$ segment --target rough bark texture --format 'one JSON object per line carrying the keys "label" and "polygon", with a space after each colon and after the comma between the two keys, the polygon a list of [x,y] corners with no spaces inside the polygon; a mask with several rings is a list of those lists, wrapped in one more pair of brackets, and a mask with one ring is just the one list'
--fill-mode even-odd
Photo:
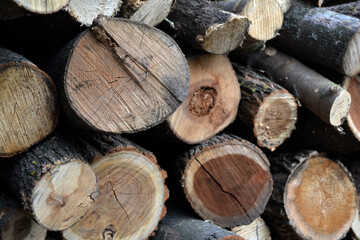
{"label": "rough bark texture", "polygon": [[210,222],[197,219],[192,216],[173,204],[173,205],[168,206],[168,211],[166,215],[159,225],[159,229],[156,231],[155,235],[151,240],[170,240],[168,239],[177,240],[185,239],[188,240],[242,240],[242,238],[233,233],[218,226],[211,224]]}
{"label": "rough bark texture", "polygon": [[269,202],[265,211],[264,219],[272,230],[272,234],[275,239],[339,239],[345,236],[351,225],[356,208],[356,190],[352,178],[344,166],[340,162],[336,163],[324,157],[313,151],[309,151],[298,154],[285,154],[274,156],[270,158],[272,172],[274,181],[274,190]]}
{"label": "rough bark texture", "polygon": [[226,11],[235,13],[249,18],[251,22],[247,39],[249,36],[252,40],[261,41],[266,41],[276,37],[277,33],[281,27],[283,22],[284,15],[283,10],[277,0],[228,0],[224,1],[217,1],[216,6],[217,6]]}
{"label": "rough bark texture", "polygon": [[166,211],[164,204],[169,195],[168,190],[164,183],[166,176],[166,172],[161,169],[157,164],[155,156],[151,153],[123,138],[117,135],[83,132],[72,142],[81,148],[84,155],[87,160],[92,162],[91,166],[99,182],[99,195],[94,204],[80,222],[62,232],[65,239],[126,239],[130,240],[135,239],[146,239],[155,229]]}
{"label": "rough bark texture", "polygon": [[173,4],[173,0],[124,0],[121,9],[121,15],[134,21],[141,22],[146,24],[150,26],[156,26],[165,19],[170,12],[171,8]]}
{"label": "rough bark texture", "polygon": [[295,59],[271,47],[267,47],[263,52],[247,55],[247,65],[265,70],[272,80],[285,88],[297,98],[299,99],[300,103],[317,115],[321,119],[325,122],[335,126],[341,125],[350,111],[351,98],[350,94],[342,88],[334,83],[301,63]]}
{"label": "rough bark texture", "polygon": [[0,157],[6,157],[15,155],[26,150],[43,139],[51,133],[57,124],[58,118],[58,106],[56,90],[52,79],[45,73],[24,57],[6,49],[0,48],[0,78],[2,79],[0,83],[0,130]]}
{"label": "rough bark texture", "polygon": [[115,15],[117,11],[119,11],[122,4],[122,0],[70,0],[70,1],[66,9],[73,18],[78,22],[89,27],[92,25],[94,20],[100,16],[107,17],[111,17]]}
{"label": "rough bark texture", "polygon": [[223,11],[205,0],[177,0],[168,18],[172,23],[178,37],[194,46],[195,47],[211,53],[220,54],[229,52],[240,46],[244,39],[249,27],[250,22],[248,18]]}
{"label": "rough bark texture", "polygon": [[286,15],[283,26],[279,33],[281,34],[276,38],[276,45],[285,50],[293,55],[306,60],[317,63],[337,71],[342,74],[349,76],[356,76],[360,71],[360,32],[360,20],[352,17],[337,13],[321,8],[309,8],[295,1]]}
{"label": "rough bark texture", "polygon": [[235,73],[229,60],[226,55],[203,54],[189,58],[188,63],[190,70],[190,89],[186,99],[182,104],[170,117],[167,121],[171,131],[177,138],[186,143],[191,144],[199,143],[214,136],[235,120],[236,115],[241,95],[238,82]]}
{"label": "rough bark texture", "polygon": [[269,164],[265,155],[254,145],[233,135],[222,134],[214,137],[209,140],[204,142],[185,153],[177,162],[181,177],[181,184],[184,190],[185,194],[193,209],[205,220],[210,220],[215,224],[224,227],[234,227],[240,224],[249,224],[258,217],[263,211],[271,193],[272,189],[272,179],[269,170]]}
{"label": "rough bark texture", "polygon": [[271,240],[270,231],[266,224],[265,223],[261,218],[256,218],[251,224],[247,225],[239,226],[231,229],[231,231],[242,237],[246,240]]}
{"label": "rough bark texture", "polygon": [[91,31],[87,30],[71,42],[63,51],[58,59],[58,67],[55,71],[60,87],[60,92],[64,110],[70,122],[82,127],[105,132],[123,133],[144,130],[160,123],[170,116],[185,98],[189,88],[189,72],[186,60],[176,43],[163,32],[145,25],[122,19],[99,19]]}
{"label": "rough bark texture", "polygon": [[284,142],[285,139],[289,138],[292,132],[295,128],[295,124],[297,120],[297,104],[295,98],[281,86],[271,81],[263,74],[250,68],[242,66],[238,64],[233,64],[239,82],[241,87],[242,99],[239,106],[238,115],[239,119],[252,130],[259,146],[261,147],[265,147],[273,151]]}
{"label": "rough bark texture", "polygon": [[11,163],[6,163],[2,168],[2,175],[5,181],[7,181],[12,190],[22,202],[25,210],[31,213],[36,221],[44,227],[50,230],[61,230],[71,226],[83,217],[95,198],[97,193],[97,185],[95,176],[88,165],[84,162],[77,149],[67,143],[60,135],[56,135],[29,150],[29,151],[12,159]]}
{"label": "rough bark texture", "polygon": [[360,18],[360,1],[353,1],[355,2],[346,3],[329,7],[326,7],[325,9],[353,17]]}

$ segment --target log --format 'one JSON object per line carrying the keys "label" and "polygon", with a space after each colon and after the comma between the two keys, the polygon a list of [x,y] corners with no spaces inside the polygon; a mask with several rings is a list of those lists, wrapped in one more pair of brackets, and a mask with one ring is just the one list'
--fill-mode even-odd
{"label": "log", "polygon": [[31,218],[21,207],[13,196],[2,186],[0,190],[0,238],[3,240],[45,240],[47,230],[43,228],[38,224],[34,221]]}
{"label": "log", "polygon": [[276,38],[276,46],[290,53],[296,57],[325,66],[347,76],[351,77],[357,75],[360,71],[360,19],[333,12],[322,8],[310,8],[301,4],[293,2],[291,9],[287,13],[285,17],[283,26],[279,33],[281,34]]}
{"label": "log", "polygon": [[343,165],[339,162],[335,162],[328,158],[321,155],[314,151],[304,151],[297,154],[283,154],[275,156],[269,158],[271,163],[271,171],[273,175],[274,183],[274,190],[263,216],[272,231],[272,235],[274,239],[315,239],[324,240],[341,239],[348,231],[354,218],[356,211],[356,190],[351,176]]}
{"label": "log", "polygon": [[194,147],[183,155],[178,162],[178,167],[181,177],[181,183],[186,197],[195,211],[205,220],[209,220],[215,224],[222,227],[233,227],[245,224],[249,224],[257,218],[263,211],[272,191],[272,181],[271,174],[269,170],[269,163],[265,155],[254,145],[233,135],[222,134],[214,137]]}
{"label": "log", "polygon": [[171,8],[173,4],[173,0],[124,0],[121,9],[121,16],[128,18],[131,20],[139,22],[144,23],[150,26],[156,26],[165,19],[170,12]]}
{"label": "log", "polygon": [[97,1],[91,0],[70,0],[66,8],[67,12],[78,22],[88,27],[92,25],[94,20],[100,16],[107,17],[111,17],[115,15],[117,11],[119,11],[122,4],[122,0],[95,0]]}
{"label": "log", "polygon": [[[24,13],[20,15],[16,14],[15,16],[10,16],[10,13],[6,19],[1,18],[0,16],[0,19],[4,20],[8,20],[17,18],[18,16],[25,15],[26,11],[28,11],[32,13],[41,14],[49,14],[54,13],[60,10],[66,6],[69,2],[69,0],[2,0],[0,7],[1,11],[8,11],[12,13]],[[11,10],[6,8],[10,6]],[[1,17],[4,14],[2,13],[0,15]]]}
{"label": "log", "polygon": [[174,7],[168,17],[172,24],[176,32],[176,36],[195,47],[214,54],[221,54],[229,52],[241,45],[249,28],[250,22],[247,17],[242,16],[223,11],[205,0],[176,0]]}
{"label": "log", "polygon": [[321,120],[333,126],[338,126],[342,124],[349,112],[351,103],[351,95],[345,90],[328,79],[324,77],[295,59],[271,47],[267,47],[264,52],[256,53],[247,56],[247,65],[265,70],[273,81],[284,87],[298,99],[299,99],[300,103],[317,115]]}
{"label": "log", "polygon": [[0,130],[0,157],[9,157],[25,151],[30,147],[42,140],[52,132],[57,124],[59,111],[55,86],[51,78],[44,72],[24,57],[20,55],[0,47]]}
{"label": "log", "polygon": [[269,229],[262,218],[256,218],[251,224],[247,225],[239,226],[231,229],[231,231],[242,237],[246,240],[271,240],[270,231]]}
{"label": "log", "polygon": [[56,60],[57,66],[53,73],[59,84],[60,95],[68,122],[76,126],[103,132],[126,133],[145,130],[166,120],[185,99],[189,88],[189,71],[186,59],[176,43],[168,36],[159,30],[138,23],[123,19],[107,19],[99,18],[92,30],[86,30],[67,46]]}
{"label": "log", "polygon": [[97,192],[97,184],[95,175],[89,166],[84,161],[78,150],[68,143],[59,135],[55,135],[21,155],[14,157],[11,162],[7,163],[1,168],[2,176],[14,193],[22,202],[24,209],[28,211],[39,224],[49,230],[56,231],[66,229],[81,219],[85,214],[95,199]]}
{"label": "log", "polygon": [[360,18],[360,2],[358,1],[353,1],[355,2],[351,2],[333,6],[329,7],[327,7],[324,9],[331,11],[346,15],[351,16],[356,18]]}
{"label": "log", "polygon": [[176,111],[171,115],[167,121],[171,133],[178,139],[189,144],[197,144],[214,136],[235,120],[236,115],[241,95],[240,92],[240,87],[230,61],[226,55],[202,54],[188,59],[188,63],[190,71],[190,89],[186,99]]}
{"label": "log", "polygon": [[221,240],[242,240],[244,239],[231,232],[213,224],[208,221],[204,221],[196,218],[186,212],[178,206],[175,208],[175,204],[168,206],[168,211],[166,215],[159,225],[159,228],[156,233],[152,240],[167,240],[171,239],[178,240],[182,239],[191,240],[208,240],[212,239]]}
{"label": "log", "polygon": [[277,1],[280,5],[284,13],[286,13],[290,8],[293,0],[277,0]]}
{"label": "log", "polygon": [[277,0],[248,0],[244,1],[240,0],[228,0],[224,1],[217,1],[215,5],[226,11],[238,14],[249,18],[251,22],[247,39],[249,36],[252,40],[259,41],[267,41],[271,39],[276,37],[277,33],[281,27],[283,22],[284,14],[283,10],[280,4]]}
{"label": "log", "polygon": [[77,141],[78,146],[80,146],[87,160],[92,161],[91,166],[96,176],[99,183],[99,195],[96,201],[82,220],[73,226],[63,231],[63,235],[64,239],[84,239],[89,240],[96,239],[147,239],[157,227],[158,223],[164,216],[166,211],[164,204],[169,195],[168,190],[164,183],[166,176],[166,172],[159,167],[153,154],[137,146],[118,135],[114,135],[95,133],[96,134],[85,133]]}
{"label": "log", "polygon": [[239,106],[238,117],[249,129],[251,129],[257,141],[258,146],[267,148],[272,151],[273,151],[285,141],[291,134],[295,127],[297,120],[297,104],[295,98],[289,92],[279,85],[273,82],[262,73],[251,68],[242,66],[238,64],[233,64],[239,82],[241,87],[242,99]]}

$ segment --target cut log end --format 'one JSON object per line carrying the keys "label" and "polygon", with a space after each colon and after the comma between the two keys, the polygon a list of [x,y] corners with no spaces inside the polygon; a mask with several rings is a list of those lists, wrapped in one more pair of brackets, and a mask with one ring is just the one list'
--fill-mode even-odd
{"label": "cut log end", "polygon": [[254,133],[258,141],[259,146],[274,150],[283,143],[285,139],[289,138],[292,132],[295,128],[295,125],[297,121],[297,104],[294,98],[291,94],[284,90],[275,92],[267,97],[261,105],[255,118],[254,123]]}
{"label": "cut log end", "polygon": [[249,224],[261,214],[272,191],[272,180],[268,165],[259,153],[247,145],[233,144],[229,143],[224,145],[220,144],[208,148],[201,153],[193,156],[187,165],[184,172],[184,188],[186,196],[197,213],[204,219],[210,219],[213,223],[222,227],[234,227],[240,224]]}
{"label": "cut log end", "polygon": [[35,66],[31,64],[21,63],[11,63],[0,66],[0,130],[0,157],[11,156],[24,151],[44,138],[51,133],[57,124],[58,112],[58,108],[56,96],[55,87],[50,77]]}
{"label": "cut log end", "polygon": [[349,92],[352,100],[349,114],[347,117],[347,123],[355,137],[360,141],[360,108],[359,104],[355,104],[360,101],[360,77],[356,76],[357,77],[351,78],[345,77],[344,81],[343,82],[343,88]]}
{"label": "cut log end", "polygon": [[269,0],[251,0],[249,4],[246,4],[244,8],[241,12],[242,15],[247,17],[250,19],[251,23],[248,34],[252,38],[256,40],[262,41],[266,41],[276,37],[277,32],[279,31],[281,27],[283,22],[284,14],[282,9],[277,1]]}
{"label": "cut log end", "polygon": [[[296,168],[290,176],[286,184],[284,197],[285,201],[285,208],[287,215],[298,234],[306,239],[315,239],[324,240],[339,239],[346,234],[352,223],[356,212],[356,190],[349,174],[343,166],[323,157],[314,157],[305,161]],[[316,198],[316,201],[311,200]]]}
{"label": "cut log end", "polygon": [[41,14],[50,14],[58,11],[65,7],[68,4],[69,0],[14,0],[18,5],[22,7],[31,12]]}
{"label": "cut log end", "polygon": [[[334,101],[330,111],[329,121],[331,125],[336,126],[340,126],[345,120],[349,113],[351,105],[351,95],[346,91],[341,91],[338,95]],[[334,88],[336,92],[337,90],[335,89],[342,89],[338,86],[334,86],[331,88]]]}
{"label": "cut log end", "polygon": [[271,240],[270,231],[268,227],[262,218],[257,218],[251,223],[252,224],[239,226],[231,229],[231,231],[244,238],[245,239],[252,239]]}
{"label": "cut log end", "polygon": [[239,15],[231,14],[226,23],[216,24],[210,26],[205,33],[205,36],[199,34],[196,38],[196,40],[201,47],[206,51],[210,53],[219,54],[227,53],[235,49],[241,45],[250,26],[250,22],[248,18]]}
{"label": "cut log end", "polygon": [[159,169],[157,165],[152,162],[145,156],[136,152],[130,151],[123,151],[113,153],[97,159],[92,163],[92,168],[96,175],[99,182],[99,196],[89,211],[81,221],[62,233],[65,239],[138,239],[145,239],[154,231],[158,224],[164,213],[164,202],[167,197],[167,189],[164,183],[163,173]]}
{"label": "cut log end", "polygon": [[198,143],[207,139],[213,136],[222,130],[231,123],[235,119],[241,94],[239,84],[230,62],[226,55],[216,55],[206,54],[189,59],[190,77],[190,89],[186,99],[178,109],[172,114],[168,120],[171,129],[178,138],[183,141],[190,144]]}
{"label": "cut log end", "polygon": [[347,46],[345,54],[343,55],[342,62],[341,64],[343,73],[347,76],[351,77],[355,76],[360,73],[360,31],[357,31],[351,39]]}
{"label": "cut log end", "polygon": [[30,218],[26,213],[26,212],[20,209],[17,209],[7,222],[3,228],[1,234],[1,239],[7,240],[8,239],[19,239],[34,240],[38,240],[45,239],[47,232],[47,230],[42,227]]}
{"label": "cut log end", "polygon": [[32,194],[32,201],[33,213],[36,220],[46,228],[52,230],[62,230],[71,226],[83,217],[96,197],[97,188],[96,177],[89,166],[80,161],[73,160],[63,164],[59,165],[47,172],[36,184]]}

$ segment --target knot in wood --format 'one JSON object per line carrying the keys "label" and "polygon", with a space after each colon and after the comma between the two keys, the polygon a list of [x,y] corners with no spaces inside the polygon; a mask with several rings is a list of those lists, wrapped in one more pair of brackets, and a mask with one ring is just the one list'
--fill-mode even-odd
{"label": "knot in wood", "polygon": [[194,115],[197,116],[203,116],[208,115],[215,104],[217,93],[216,89],[215,89],[211,87],[201,87],[201,88],[195,91],[192,96],[189,102],[189,112]]}
{"label": "knot in wood", "polygon": [[114,226],[112,225],[107,225],[104,230],[102,235],[104,240],[110,240],[114,239],[115,233],[116,235],[116,230]]}

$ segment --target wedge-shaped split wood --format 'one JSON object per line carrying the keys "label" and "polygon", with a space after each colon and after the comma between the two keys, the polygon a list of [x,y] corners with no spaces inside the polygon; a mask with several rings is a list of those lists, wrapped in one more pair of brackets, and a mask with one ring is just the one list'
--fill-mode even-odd
{"label": "wedge-shaped split wood", "polygon": [[166,172],[160,169],[153,154],[137,146],[118,135],[93,134],[85,133],[77,143],[83,150],[86,155],[87,160],[92,161],[91,166],[98,180],[99,186],[99,194],[93,205],[89,210],[82,220],[73,226],[63,231],[63,237],[70,240],[75,239],[93,240],[102,239],[111,239],[115,240],[122,239],[132,240],[137,239],[147,239],[157,227],[158,223],[163,217],[166,211],[164,203],[167,199],[169,195],[168,190],[164,183]]}
{"label": "wedge-shaped split wood", "polygon": [[59,67],[54,74],[58,79],[65,113],[69,121],[81,127],[104,132],[123,133],[134,132],[147,129],[166,120],[185,99],[189,88],[189,71],[186,59],[178,46],[169,36],[157,29],[125,19],[109,19],[99,18],[91,30],[87,30],[75,39],[64,51],[62,55],[63,59],[59,59]]}
{"label": "wedge-shaped split wood", "polygon": [[0,48],[0,142],[0,157],[12,156],[26,150],[43,139],[51,133],[57,125],[58,117],[58,104],[55,86],[51,78],[32,63],[24,57],[6,49]]}
{"label": "wedge-shaped split wood", "polygon": [[235,120],[236,115],[241,95],[238,82],[235,73],[229,60],[226,55],[221,55],[203,54],[189,59],[188,62],[190,70],[190,89],[186,99],[182,104],[170,117],[167,121],[172,133],[179,139],[184,142],[190,144],[199,143],[214,136]]}
{"label": "wedge-shaped split wood", "polygon": [[239,82],[241,87],[242,99],[239,106],[238,115],[239,119],[252,130],[259,146],[268,148],[269,150],[273,151],[285,141],[291,134],[295,127],[297,120],[297,104],[295,99],[292,94],[276,83],[271,81],[263,74],[248,67],[244,67],[238,64],[233,64]]}
{"label": "wedge-shaped split wood", "polygon": [[294,2],[290,10],[287,12],[282,29],[280,30],[280,34],[276,39],[276,46],[277,46],[297,57],[303,59],[325,66],[347,76],[351,77],[360,73],[360,19],[330,11],[322,8],[310,8],[298,2]]}
{"label": "wedge-shaped split wood", "polygon": [[265,70],[272,80],[285,88],[297,98],[300,102],[303,105],[310,110],[325,122],[334,126],[338,126],[342,124],[346,118],[349,112],[351,104],[351,96],[348,92],[338,85],[314,71],[292,57],[285,54],[271,47],[267,47],[265,51],[248,55],[246,57],[248,65]]}
{"label": "wedge-shaped split wood", "polygon": [[123,0],[123,4],[121,8],[121,16],[128,18],[131,20],[139,22],[144,23],[150,26],[156,26],[165,19],[170,12],[171,8],[173,4],[173,0]]}
{"label": "wedge-shaped split wood", "polygon": [[242,237],[246,240],[271,240],[270,230],[262,218],[257,218],[251,223],[252,224],[239,226],[231,229],[231,231]]}
{"label": "wedge-shaped split wood", "polygon": [[292,154],[286,154],[275,156],[270,158],[271,166],[274,182],[274,191],[266,208],[264,218],[267,223],[272,230],[272,236],[276,239],[309,239],[330,240],[341,239],[349,230],[353,221],[356,211],[357,193],[351,176],[345,167],[339,162],[335,162],[313,151],[307,151],[296,155]]}
{"label": "wedge-shaped split wood", "polygon": [[185,41],[186,41],[195,47],[214,54],[221,54],[229,52],[241,45],[249,28],[250,22],[248,18],[246,17],[226,12],[216,7],[211,3],[205,0],[176,0],[172,11],[168,17],[176,31],[176,35]]}
{"label": "wedge-shaped split wood", "polygon": [[66,229],[74,224],[82,218],[92,204],[97,194],[97,184],[95,175],[88,164],[84,161],[78,150],[68,143],[64,138],[59,135],[55,136],[30,149],[25,153],[16,157],[10,162],[5,164],[1,169],[2,175],[9,184],[12,190],[22,202],[24,209],[31,213],[36,221],[41,225],[47,229],[55,231]]}
{"label": "wedge-shaped split wood", "polygon": [[263,211],[272,191],[272,179],[267,158],[257,147],[249,142],[232,135],[221,134],[206,141],[195,147],[183,155],[178,161],[181,178],[181,183],[186,196],[192,207],[204,220],[209,220],[222,227],[233,227],[244,224],[249,224],[257,218]]}

